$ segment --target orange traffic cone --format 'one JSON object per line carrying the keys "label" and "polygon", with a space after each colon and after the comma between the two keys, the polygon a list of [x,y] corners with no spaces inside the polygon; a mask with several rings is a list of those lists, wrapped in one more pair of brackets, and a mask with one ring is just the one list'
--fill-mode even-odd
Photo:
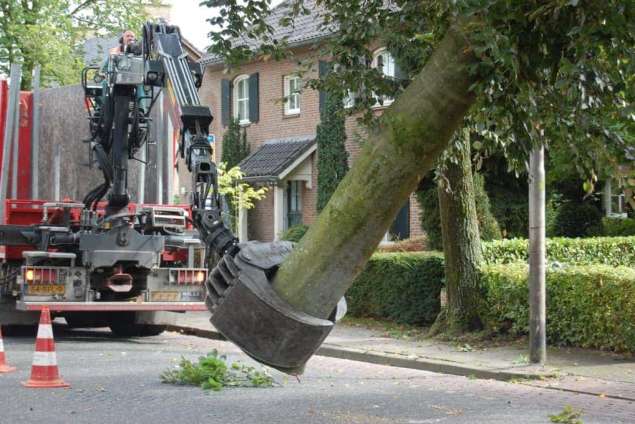
{"label": "orange traffic cone", "polygon": [[0,328],[0,373],[8,373],[16,370],[16,368],[14,367],[9,366],[6,362],[5,354],[4,349],[4,345],[3,343],[1,327]]}
{"label": "orange traffic cone", "polygon": [[47,388],[70,387],[70,385],[66,383],[60,378],[57,364],[50,313],[48,307],[43,307],[41,313],[40,321],[36,340],[34,356],[32,364],[31,377],[27,382],[21,382],[25,387],[38,388]]}

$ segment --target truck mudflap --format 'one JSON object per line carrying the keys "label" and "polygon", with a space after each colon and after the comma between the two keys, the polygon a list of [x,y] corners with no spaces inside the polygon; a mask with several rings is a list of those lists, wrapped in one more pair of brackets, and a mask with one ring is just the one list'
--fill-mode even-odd
{"label": "truck mudflap", "polygon": [[159,311],[174,312],[197,311],[208,311],[204,302],[181,302],[177,303],[171,302],[74,302],[19,301],[16,304],[16,309],[23,311],[38,311],[47,306],[53,312],[75,312],[98,311]]}

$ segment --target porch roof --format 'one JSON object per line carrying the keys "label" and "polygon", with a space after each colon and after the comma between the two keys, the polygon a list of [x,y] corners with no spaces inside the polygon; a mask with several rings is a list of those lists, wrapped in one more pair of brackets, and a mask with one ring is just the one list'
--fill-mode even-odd
{"label": "porch roof", "polygon": [[265,141],[256,151],[252,153],[239,164],[240,169],[245,175],[244,179],[246,182],[263,183],[273,183],[278,182],[300,165],[315,151],[317,147],[314,134],[305,136],[279,139]]}

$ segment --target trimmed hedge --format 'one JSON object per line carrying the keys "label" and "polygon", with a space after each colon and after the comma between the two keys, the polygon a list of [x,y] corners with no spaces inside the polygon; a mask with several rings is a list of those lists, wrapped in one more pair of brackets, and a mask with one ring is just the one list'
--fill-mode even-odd
{"label": "trimmed hedge", "polygon": [[287,229],[281,236],[281,240],[296,242],[299,242],[301,238],[305,235],[308,230],[308,226],[304,224],[297,224]]}
{"label": "trimmed hedge", "polygon": [[[635,265],[635,237],[586,239],[549,239],[548,249],[550,260],[566,263],[559,268],[548,271],[547,280],[548,343],[553,344],[635,352],[635,269],[627,267]],[[388,319],[402,324],[425,325],[433,323],[440,310],[439,295],[444,283],[444,267],[443,254],[436,252],[406,252],[402,253],[375,253],[346,294],[350,315]],[[495,332],[505,332],[515,336],[527,333],[529,312],[527,278],[526,250],[527,240],[508,240],[484,243],[485,257],[490,263],[482,266],[481,273],[484,296],[482,316],[488,329]]]}
{"label": "trimmed hedge", "polygon": [[601,225],[602,213],[599,207],[590,202],[565,201],[558,209],[553,224],[553,233],[555,236],[570,237],[582,237],[592,235],[594,229]]}
{"label": "trimmed hedge", "polygon": [[[567,266],[561,269],[548,271],[547,276],[547,336],[550,344],[565,345],[621,351],[635,351],[635,270],[625,267],[617,267],[605,265]],[[527,334],[529,316],[527,276],[528,268],[526,264],[485,265],[482,269],[482,281],[486,294],[483,316],[488,327],[496,331],[505,331],[515,335]]]}
{"label": "trimmed hedge", "polygon": [[602,219],[602,229],[603,235],[608,236],[631,236],[635,235],[635,219],[629,218],[612,218],[606,217]]}
{"label": "trimmed hedge", "polygon": [[[635,237],[597,237],[581,239],[555,238],[547,239],[547,260],[575,265],[602,264],[617,266],[635,266]],[[484,261],[489,264],[502,264],[527,261],[528,257],[528,241],[524,239],[511,239],[494,241],[483,243]]]}
{"label": "trimmed hedge", "polygon": [[381,318],[389,319],[399,323],[417,325],[429,324],[434,321],[440,310],[440,291],[444,284],[444,273],[443,256],[438,253],[378,253],[372,256],[363,272],[357,277],[352,286],[346,293],[349,314],[355,316]]}

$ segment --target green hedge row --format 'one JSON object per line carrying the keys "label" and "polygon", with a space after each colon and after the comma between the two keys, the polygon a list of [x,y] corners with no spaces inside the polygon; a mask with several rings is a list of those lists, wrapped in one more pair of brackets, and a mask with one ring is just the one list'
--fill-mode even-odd
{"label": "green hedge row", "polygon": [[[621,351],[635,351],[635,270],[627,267],[617,267],[606,265],[595,265],[591,266],[566,266],[561,269],[549,271],[547,275],[547,336],[550,344],[567,345]],[[488,328],[499,331],[508,332],[514,335],[527,334],[529,317],[527,275],[528,269],[526,264],[485,265],[482,269],[482,282],[486,295],[483,314]]]}
{"label": "green hedge row", "polygon": [[[603,264],[615,266],[635,266],[635,237],[598,237],[581,239],[575,238],[552,238],[547,240],[547,261],[555,261],[574,265]],[[520,262],[526,262],[528,257],[528,241],[524,239],[511,239],[507,240],[499,240],[483,243],[484,261],[489,264],[502,264]]]}
{"label": "green hedge row", "polygon": [[[547,278],[548,339],[551,344],[556,344],[635,352],[635,269],[612,265],[567,265],[561,268],[549,270]],[[373,255],[365,269],[357,278],[347,293],[349,312],[352,316],[381,318],[412,325],[427,325],[433,323],[440,309],[439,295],[444,283],[444,269],[443,256],[439,253],[408,252],[404,253],[380,253]],[[484,264],[481,275],[485,298],[482,315],[488,328],[492,331],[519,335],[528,333],[528,306],[527,265],[523,263]],[[621,247],[625,240],[616,244]]]}
{"label": "green hedge row", "polygon": [[606,217],[602,219],[602,231],[603,235],[611,237],[618,236],[631,236],[635,235],[635,219],[629,218],[612,218]]}
{"label": "green hedge row", "polygon": [[418,325],[430,324],[434,321],[440,309],[439,298],[440,291],[444,284],[444,273],[443,256],[438,253],[377,253],[371,258],[363,272],[358,276],[346,295],[349,315],[389,319],[399,323]]}

